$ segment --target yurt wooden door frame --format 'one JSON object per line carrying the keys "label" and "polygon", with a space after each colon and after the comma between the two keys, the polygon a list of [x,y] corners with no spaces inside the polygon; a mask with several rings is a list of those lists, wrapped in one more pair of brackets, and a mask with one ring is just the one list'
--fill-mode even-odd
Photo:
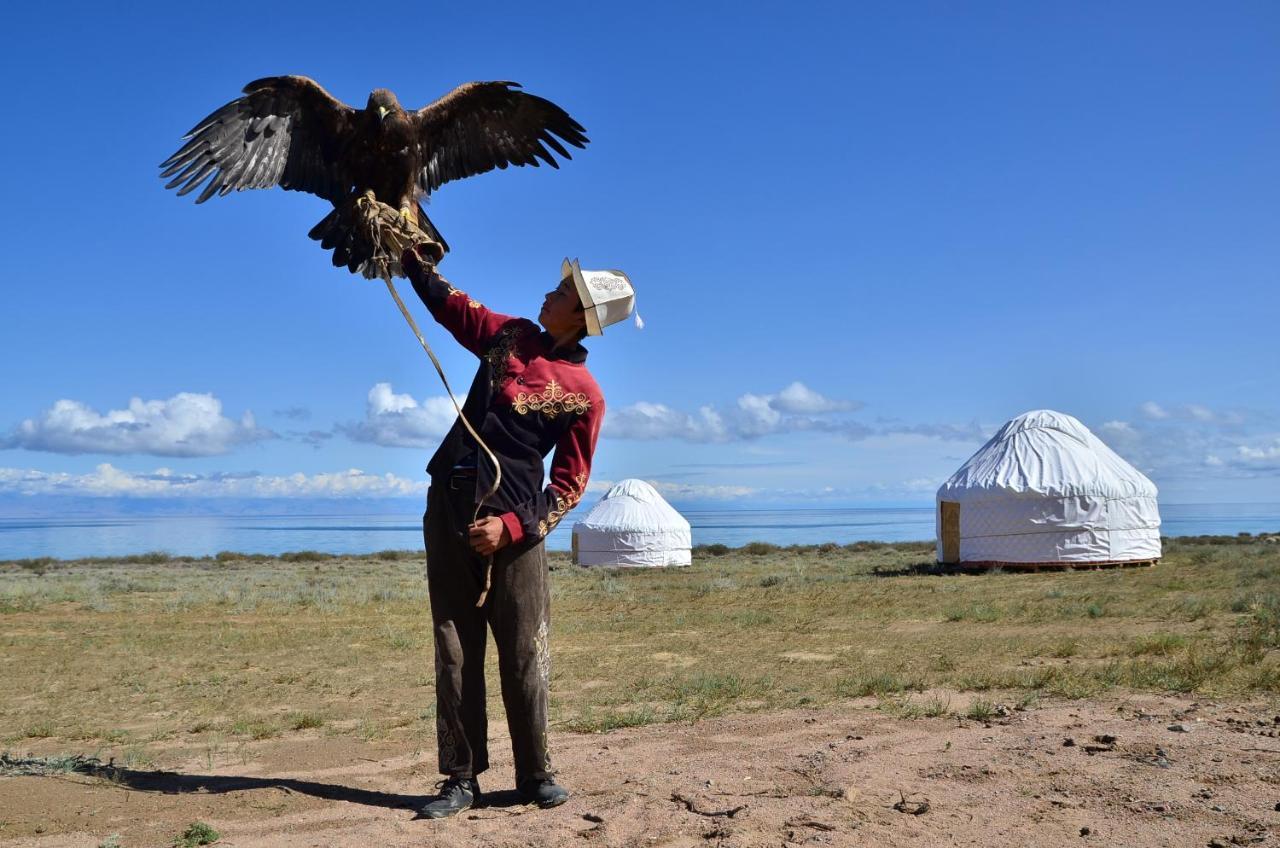
{"label": "yurt wooden door frame", "polygon": [[954,564],[959,562],[960,556],[960,503],[949,501],[940,501],[941,519],[942,547],[943,556],[941,561],[945,564]]}

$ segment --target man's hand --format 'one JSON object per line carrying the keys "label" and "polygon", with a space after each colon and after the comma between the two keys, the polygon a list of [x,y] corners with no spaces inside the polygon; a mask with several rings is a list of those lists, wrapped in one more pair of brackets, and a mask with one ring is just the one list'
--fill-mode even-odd
{"label": "man's hand", "polygon": [[469,540],[473,550],[484,556],[490,555],[511,542],[510,534],[501,519],[495,516],[490,516],[479,520],[469,526]]}
{"label": "man's hand", "polygon": [[404,249],[400,256],[401,264],[407,274],[410,268],[420,272],[429,270],[434,272],[436,264],[443,258],[444,252],[443,248],[440,244],[429,240],[412,243]]}

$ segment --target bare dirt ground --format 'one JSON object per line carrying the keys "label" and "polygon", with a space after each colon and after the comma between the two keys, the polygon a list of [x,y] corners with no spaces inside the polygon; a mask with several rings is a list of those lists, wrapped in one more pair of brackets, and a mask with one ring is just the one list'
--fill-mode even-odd
{"label": "bare dirt ground", "polygon": [[[415,820],[414,811],[436,781],[433,750],[410,752],[391,743],[301,736],[251,743],[233,757],[193,757],[179,749],[158,756],[154,770],[121,770],[108,777],[76,773],[0,778],[0,842],[7,846],[97,846],[114,833],[124,847],[170,845],[192,821],[206,821],[220,832],[219,845],[236,846],[733,846],[842,845],[907,846],[1195,846],[1280,845],[1280,718],[1269,705],[1137,696],[1100,701],[1045,702],[1026,710],[999,708],[988,723],[955,717],[897,719],[866,698],[831,708],[736,715],[689,724],[654,725],[598,734],[553,734],[552,748],[564,783],[575,791],[569,803],[547,812],[519,805],[510,788],[510,755],[499,721],[494,722],[494,768],[481,779],[487,804],[447,821]],[[935,693],[959,706],[969,695]]]}

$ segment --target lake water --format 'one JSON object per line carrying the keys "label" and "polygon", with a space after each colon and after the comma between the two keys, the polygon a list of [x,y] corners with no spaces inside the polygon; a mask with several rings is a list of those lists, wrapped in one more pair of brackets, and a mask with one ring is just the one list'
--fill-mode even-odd
{"label": "lake water", "polygon": [[[116,556],[162,550],[175,555],[208,556],[223,550],[272,554],[305,549],[336,553],[365,553],[388,549],[422,549],[421,514],[335,515],[289,515],[75,518],[0,518],[0,560],[48,556],[63,558]],[[694,544],[720,543],[735,546],[758,540],[783,545],[831,542],[928,540],[934,537],[933,507],[912,508],[729,510],[683,510],[692,525]],[[1163,504],[1163,532],[1165,536],[1280,532],[1280,504]],[[547,540],[550,548],[568,550],[573,514]]]}

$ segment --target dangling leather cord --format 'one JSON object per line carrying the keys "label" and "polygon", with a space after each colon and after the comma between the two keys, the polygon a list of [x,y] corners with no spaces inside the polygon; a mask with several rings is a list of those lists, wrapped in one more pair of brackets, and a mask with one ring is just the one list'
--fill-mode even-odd
{"label": "dangling leather cord", "polygon": [[[404,272],[400,265],[400,256],[407,247],[416,247],[423,243],[432,243],[436,248],[437,260],[443,256],[443,249],[433,243],[417,225],[415,210],[408,208],[398,211],[378,200],[371,190],[352,198],[355,222],[372,253],[361,268],[366,277],[378,276],[383,279],[393,299],[423,348],[430,358],[462,423],[491,462],[495,470],[492,486],[477,502],[472,523],[477,522],[484,503],[498,491],[502,479],[501,466],[496,457],[464,414],[439,361],[395,288],[393,277]],[[482,607],[490,590],[494,556],[490,554],[487,558],[483,589],[475,606]]]}
{"label": "dangling leather cord", "polygon": [[[490,488],[478,502],[473,517],[473,523],[478,520],[480,511],[485,501],[497,492],[501,482],[501,466],[494,454],[465,416],[450,386],[446,376],[436,356],[397,291],[390,276],[383,278],[391,295],[423,348],[430,358],[461,420],[468,431],[493,464],[495,471],[494,480]],[[483,606],[491,586],[493,555],[487,557],[483,589],[476,604],[477,608]]]}

